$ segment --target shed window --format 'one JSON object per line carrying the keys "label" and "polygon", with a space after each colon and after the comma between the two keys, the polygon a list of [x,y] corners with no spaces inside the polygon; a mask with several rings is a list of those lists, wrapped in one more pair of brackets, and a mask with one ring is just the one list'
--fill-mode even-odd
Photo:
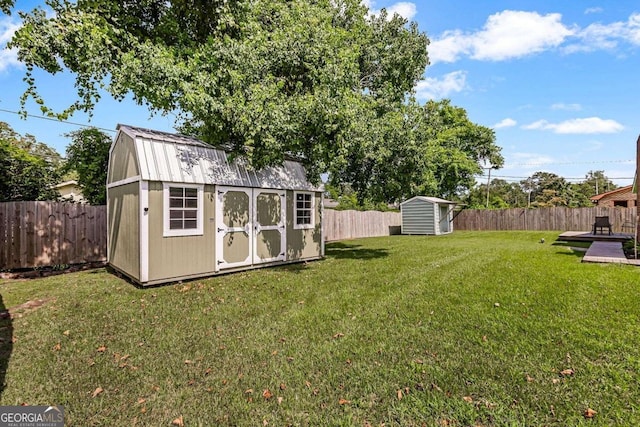
{"label": "shed window", "polygon": [[294,228],[301,229],[314,227],[314,197],[313,193],[301,192],[295,192],[295,201]]}
{"label": "shed window", "polygon": [[174,236],[197,235],[202,234],[202,219],[203,215],[202,196],[203,190],[202,186],[189,186],[169,184],[164,184],[164,203],[165,209],[164,232],[164,236]]}

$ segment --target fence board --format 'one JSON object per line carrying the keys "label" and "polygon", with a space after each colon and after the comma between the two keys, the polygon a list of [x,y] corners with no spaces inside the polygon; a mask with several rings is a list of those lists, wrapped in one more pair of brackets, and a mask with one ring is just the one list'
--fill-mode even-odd
{"label": "fence board", "polygon": [[401,226],[401,216],[399,212],[357,211],[352,210],[340,211],[325,209],[323,216],[323,228],[326,241],[331,241],[380,236],[387,236],[393,233],[393,229]]}
{"label": "fence board", "polygon": [[30,202],[10,202],[0,203],[0,269],[14,269],[73,264],[106,260],[106,206],[94,206],[55,202]]}
{"label": "fence board", "polygon": [[501,210],[464,210],[457,215],[454,220],[454,230],[522,230],[543,231],[547,230],[564,231],[591,231],[595,220],[595,216],[608,216],[613,226],[612,231],[618,233],[626,233],[633,234],[635,229],[636,208],[612,207],[595,207],[577,208],[553,207],[535,209],[517,208]]}

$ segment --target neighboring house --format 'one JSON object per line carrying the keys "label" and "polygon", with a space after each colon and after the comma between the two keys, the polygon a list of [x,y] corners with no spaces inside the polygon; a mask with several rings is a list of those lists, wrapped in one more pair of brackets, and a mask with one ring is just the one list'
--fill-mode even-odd
{"label": "neighboring house", "polygon": [[118,132],[110,150],[107,184],[108,234],[108,261],[111,266],[141,285],[149,285],[260,267],[317,259],[324,257],[324,240],[322,226],[323,187],[314,185],[307,180],[305,170],[301,163],[287,160],[283,165],[256,171],[239,159],[231,161],[227,153],[191,137],[122,125],[118,125]]}
{"label": "neighboring house", "polygon": [[71,180],[56,185],[52,187],[58,191],[62,199],[74,202],[81,203],[86,202],[81,189],[78,184],[77,180]]}
{"label": "neighboring house", "polygon": [[637,194],[633,192],[633,184],[628,186],[622,187],[614,190],[599,194],[590,198],[590,200],[600,207],[636,207]]}

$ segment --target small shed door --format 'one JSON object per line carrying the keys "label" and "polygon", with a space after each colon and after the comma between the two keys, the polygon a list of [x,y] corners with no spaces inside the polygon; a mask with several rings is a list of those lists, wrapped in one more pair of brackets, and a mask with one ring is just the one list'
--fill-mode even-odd
{"label": "small shed door", "polygon": [[254,221],[253,256],[254,264],[285,260],[286,234],[285,222],[286,194],[284,190],[276,190],[254,189]]}
{"label": "small shed door", "polygon": [[217,191],[216,216],[216,265],[218,270],[276,261],[285,260],[286,232],[285,222],[286,216],[286,192],[281,190],[273,190],[230,187],[218,187]]}
{"label": "small shed door", "polygon": [[440,215],[440,232],[443,233],[449,233],[450,231],[449,210],[449,206],[447,205],[439,205]]}
{"label": "small shed door", "polygon": [[217,187],[216,216],[216,265],[218,269],[246,266],[252,264],[253,232],[252,222],[253,204],[253,197],[252,190],[247,188]]}

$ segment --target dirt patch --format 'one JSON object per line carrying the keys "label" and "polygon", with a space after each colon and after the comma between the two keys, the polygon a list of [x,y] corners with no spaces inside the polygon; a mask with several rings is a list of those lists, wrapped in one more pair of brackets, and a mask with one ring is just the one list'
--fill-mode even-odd
{"label": "dirt patch", "polygon": [[45,298],[39,299],[31,300],[17,306],[12,307],[6,310],[0,311],[0,319],[12,318],[20,317],[33,311],[41,307],[50,302],[55,301],[55,298]]}

